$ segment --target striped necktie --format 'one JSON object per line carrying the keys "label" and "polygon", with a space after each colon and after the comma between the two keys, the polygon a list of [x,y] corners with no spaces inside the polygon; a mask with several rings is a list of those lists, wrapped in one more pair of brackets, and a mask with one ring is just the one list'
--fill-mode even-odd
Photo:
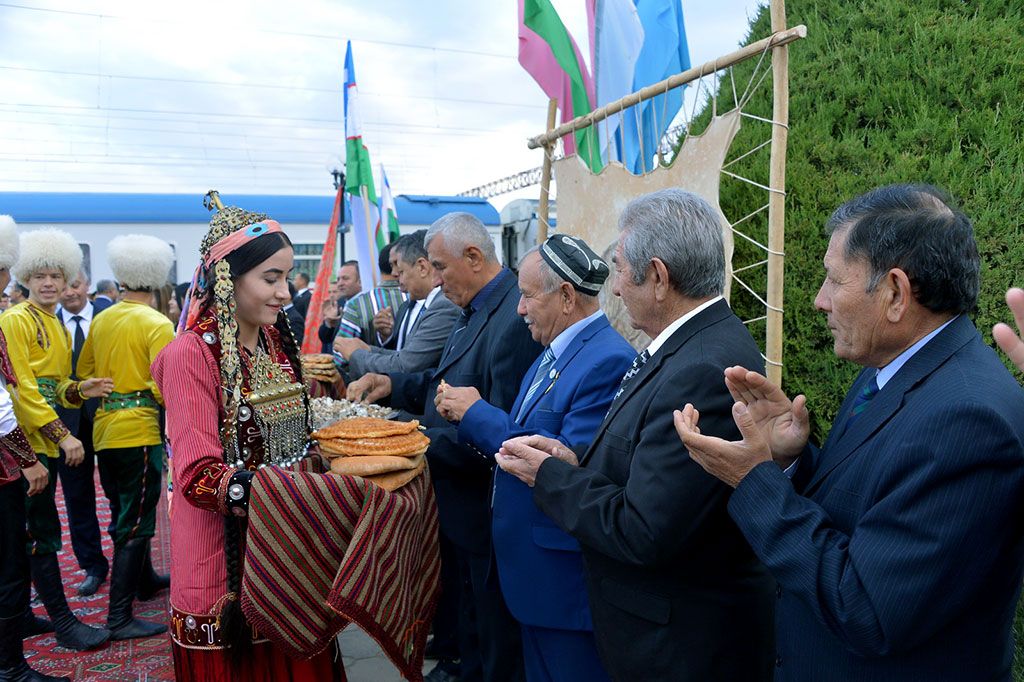
{"label": "striped necktie", "polygon": [[877,383],[877,372],[857,396],[855,401],[845,428],[848,431],[867,407],[869,402],[876,396],[880,389]]}
{"label": "striped necktie", "polygon": [[521,404],[519,412],[516,418],[516,422],[521,422],[528,405],[530,401],[541,385],[548,377],[548,372],[555,359],[553,352],[550,345],[546,350],[536,371],[531,384]]}

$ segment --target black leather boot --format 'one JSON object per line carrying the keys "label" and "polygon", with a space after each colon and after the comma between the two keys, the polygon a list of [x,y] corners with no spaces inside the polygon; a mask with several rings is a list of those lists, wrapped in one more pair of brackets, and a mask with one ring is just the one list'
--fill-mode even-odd
{"label": "black leather boot", "polygon": [[31,669],[23,657],[22,639],[23,615],[10,618],[0,619],[0,682],[70,682],[70,678],[48,676]]}
{"label": "black leather boot", "polygon": [[153,567],[151,557],[151,538],[145,538],[146,550],[144,554],[144,564],[140,577],[137,597],[139,601],[147,601],[151,599],[160,592],[170,587],[170,576],[156,573]]}
{"label": "black leather boot", "polygon": [[123,640],[150,637],[167,631],[167,625],[133,619],[133,607],[137,588],[149,549],[146,538],[134,538],[127,541],[123,547],[115,547],[110,585],[110,599],[107,624],[111,640]]}
{"label": "black leather boot", "polygon": [[22,624],[22,637],[27,638],[35,636],[54,632],[53,624],[48,620],[36,616],[30,608],[25,613]]}
{"label": "black leather boot", "polygon": [[103,629],[95,628],[82,624],[71,611],[65,597],[58,560],[56,554],[46,554],[29,556],[33,583],[39,596],[43,603],[55,629],[56,640],[59,645],[66,648],[81,651],[97,648],[105,643],[109,637],[109,632]]}

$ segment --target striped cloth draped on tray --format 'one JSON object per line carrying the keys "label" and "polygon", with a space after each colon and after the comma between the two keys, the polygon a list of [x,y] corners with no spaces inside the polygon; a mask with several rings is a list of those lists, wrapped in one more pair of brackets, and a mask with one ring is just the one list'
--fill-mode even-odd
{"label": "striped cloth draped on tray", "polygon": [[306,659],[322,651],[351,620],[372,636],[408,680],[421,680],[424,648],[439,587],[438,520],[429,471],[392,493],[358,477],[286,471],[272,466],[257,471],[252,482],[241,607],[260,634],[295,658]]}

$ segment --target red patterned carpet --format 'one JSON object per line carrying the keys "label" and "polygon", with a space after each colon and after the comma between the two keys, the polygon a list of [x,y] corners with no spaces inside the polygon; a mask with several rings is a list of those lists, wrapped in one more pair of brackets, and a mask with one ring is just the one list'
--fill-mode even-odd
{"label": "red patterned carpet", "polygon": [[[33,668],[51,675],[70,676],[74,681],[85,680],[91,682],[152,681],[175,680],[168,634],[150,638],[109,643],[97,651],[76,652],[57,646],[52,633],[25,640],[25,655]],[[60,560],[67,598],[71,608],[81,620],[89,624],[103,626],[106,620],[110,582],[105,582],[93,597],[79,598],[75,588],[84,578],[84,571],[80,570],[71,549],[61,491],[58,485],[57,499],[63,526],[63,549]],[[157,515],[156,534],[152,543],[152,557],[154,566],[159,573],[167,573],[169,568],[169,522],[166,510],[166,499],[162,498]],[[135,604],[136,618],[160,622],[167,621],[169,590],[147,602]],[[98,494],[97,509],[101,529],[106,529],[110,517],[109,508],[97,478],[96,487]],[[103,530],[103,551],[112,560],[112,540]],[[45,610],[35,597],[32,603],[35,614],[46,617]]]}

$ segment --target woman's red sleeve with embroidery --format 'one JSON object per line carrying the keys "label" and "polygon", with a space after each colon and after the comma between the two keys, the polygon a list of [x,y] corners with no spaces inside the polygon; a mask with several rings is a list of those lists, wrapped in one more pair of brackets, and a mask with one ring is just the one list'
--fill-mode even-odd
{"label": "woman's red sleeve with embroidery", "polygon": [[224,464],[222,447],[219,437],[219,382],[218,371],[211,357],[204,353],[199,337],[191,333],[184,333],[164,350],[170,354],[166,359],[161,388],[167,411],[167,432],[170,443],[177,490],[189,503],[197,507],[225,515],[229,513],[226,503],[228,486],[231,478],[238,471]]}

